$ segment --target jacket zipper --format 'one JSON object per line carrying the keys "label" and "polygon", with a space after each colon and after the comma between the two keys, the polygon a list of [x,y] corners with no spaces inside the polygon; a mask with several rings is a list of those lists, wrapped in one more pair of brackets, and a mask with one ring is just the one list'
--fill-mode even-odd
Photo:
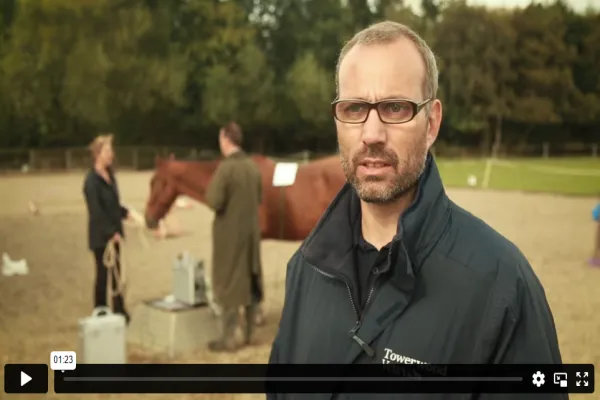
{"label": "jacket zipper", "polygon": [[369,292],[362,315],[359,315],[355,303],[353,299],[352,294],[350,287],[348,283],[345,279],[334,276],[330,274],[324,272],[317,268],[313,266],[313,269],[319,273],[329,278],[342,280],[345,284],[347,289],[350,301],[356,317],[356,324],[348,333],[351,338],[356,341],[369,357],[374,357],[375,351],[364,341],[359,337],[358,337],[356,333],[359,329],[362,323],[363,316],[366,309],[371,299],[375,286],[375,281],[373,284]]}

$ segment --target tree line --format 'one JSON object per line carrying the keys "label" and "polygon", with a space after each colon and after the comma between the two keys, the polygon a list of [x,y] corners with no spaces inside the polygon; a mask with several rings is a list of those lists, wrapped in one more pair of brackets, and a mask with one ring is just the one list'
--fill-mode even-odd
{"label": "tree line", "polygon": [[440,72],[440,97],[444,104],[444,120],[440,140],[489,147],[495,138],[512,143],[532,142],[593,141],[600,135],[600,12],[592,10],[582,14],[573,12],[562,0],[549,5],[532,4],[523,9],[501,10],[470,6],[460,0],[423,0],[418,15],[399,0],[57,0],[0,0],[0,147],[54,147],[86,144],[97,133],[107,131],[115,133],[120,144],[216,146],[216,128],[228,120],[236,120],[244,127],[246,145],[255,151],[286,152],[300,149],[331,150],[335,148],[335,129],[328,105],[335,97],[334,72],[339,49],[354,33],[372,23],[388,18],[411,26],[426,39],[438,57]]}

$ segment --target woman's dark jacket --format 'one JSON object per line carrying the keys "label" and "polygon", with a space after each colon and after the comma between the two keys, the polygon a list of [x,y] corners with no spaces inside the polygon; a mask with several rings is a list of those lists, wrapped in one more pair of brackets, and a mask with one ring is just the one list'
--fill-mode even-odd
{"label": "woman's dark jacket", "polygon": [[128,214],[128,210],[120,204],[118,187],[114,173],[109,167],[108,172],[111,179],[111,185],[107,182],[92,168],[88,173],[85,179],[83,189],[86,201],[89,216],[88,229],[88,236],[89,248],[92,250],[104,248],[108,242],[117,232],[124,236],[123,225],[122,220],[126,218]]}

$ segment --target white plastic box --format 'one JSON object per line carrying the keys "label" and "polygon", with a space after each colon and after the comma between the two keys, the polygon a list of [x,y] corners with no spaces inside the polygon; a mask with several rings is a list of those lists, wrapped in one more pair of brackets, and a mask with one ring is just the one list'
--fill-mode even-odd
{"label": "white plastic box", "polygon": [[[79,320],[79,350],[77,353],[78,363],[93,364],[126,364],[126,321],[124,315],[114,313],[107,307],[99,307],[93,310],[92,315]],[[103,311],[107,313],[104,315],[98,315]]]}
{"label": "white plastic box", "polygon": [[191,306],[204,305],[208,304],[207,293],[207,286],[205,278],[204,263],[196,260],[191,256],[189,252],[185,251],[176,258],[173,269],[172,293],[177,300]]}

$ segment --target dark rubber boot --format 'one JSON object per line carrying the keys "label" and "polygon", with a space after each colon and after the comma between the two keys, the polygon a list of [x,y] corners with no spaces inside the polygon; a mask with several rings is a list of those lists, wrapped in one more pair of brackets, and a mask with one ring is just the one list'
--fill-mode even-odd
{"label": "dark rubber boot", "polygon": [[222,317],[221,315],[223,325],[221,338],[208,343],[208,350],[215,352],[232,352],[236,351],[238,347],[235,342],[235,332],[237,325],[238,310],[234,308],[223,310]]}

